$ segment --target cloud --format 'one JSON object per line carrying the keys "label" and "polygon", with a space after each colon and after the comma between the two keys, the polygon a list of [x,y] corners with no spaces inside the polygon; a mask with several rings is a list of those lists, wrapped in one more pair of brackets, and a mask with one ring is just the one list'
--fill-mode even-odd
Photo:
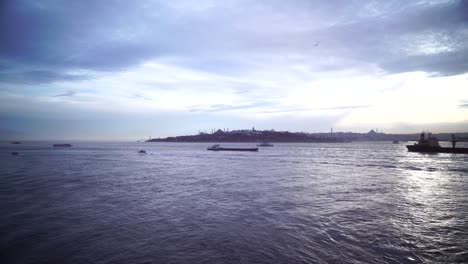
{"label": "cloud", "polygon": [[129,98],[140,99],[148,101],[152,101],[152,99],[143,95],[139,94],[135,94]]}
{"label": "cloud", "polygon": [[[352,58],[361,62],[374,63],[389,73],[397,73],[419,71],[434,73],[440,76],[460,74],[468,72],[468,65],[466,61],[468,50],[465,44],[468,39],[468,33],[466,29],[468,24],[468,5],[466,1],[451,1],[447,3],[431,4],[412,6],[396,1],[401,9],[390,10],[385,14],[361,18],[356,18],[344,24],[336,24],[330,27],[321,29],[315,32],[321,40],[321,47],[328,46],[320,51],[327,56],[333,55],[348,58]],[[298,40],[305,43],[305,39],[302,37]]]}
{"label": "cloud", "polygon": [[341,110],[354,109],[367,108],[370,106],[368,105],[357,105],[355,106],[341,106],[328,108],[324,108],[324,109],[335,110]]}
{"label": "cloud", "polygon": [[301,112],[316,113],[325,114],[329,114],[336,110],[348,110],[367,108],[370,106],[368,105],[358,105],[356,106],[346,106],[324,107],[321,108],[317,107],[314,108],[312,107],[288,106],[286,107],[284,106],[277,110],[265,110],[261,112],[263,113],[288,113]]}
{"label": "cloud", "polygon": [[77,93],[73,91],[68,91],[68,92],[60,94],[55,95],[52,97],[71,97],[75,95]]}
{"label": "cloud", "polygon": [[277,103],[269,102],[260,102],[256,103],[241,105],[233,105],[215,104],[207,106],[208,107],[202,106],[193,106],[189,108],[190,113],[191,112],[218,112],[236,110],[240,110],[258,108],[268,106],[275,106],[276,104]]}
{"label": "cloud", "polygon": [[[438,117],[436,122],[461,120],[466,114],[466,104],[456,100],[467,96],[468,50],[468,2],[459,0],[427,1],[346,1],[273,0],[269,1],[227,0],[222,2],[208,0],[152,1],[76,1],[66,4],[55,0],[33,1],[0,1],[0,107],[3,113],[34,117],[46,116],[91,119],[95,116],[114,118],[121,115],[136,116],[168,115],[175,112],[188,116],[203,116],[198,124],[211,124],[210,119],[217,116],[220,123],[239,118],[238,125],[247,120],[268,120],[281,127],[280,121],[290,124],[324,116],[319,123],[328,125],[343,119],[347,124],[384,122],[383,113],[395,121]],[[431,115],[421,112],[421,117],[411,112],[431,108]],[[160,117],[161,123],[170,122],[169,118]],[[299,116],[303,119],[289,119],[285,116]],[[432,104],[444,109],[434,110]],[[402,100],[407,103],[395,107]]]}
{"label": "cloud", "polygon": [[53,82],[58,81],[70,81],[70,82],[87,80],[91,78],[91,76],[86,74],[74,74],[62,72],[62,70],[38,70],[16,71],[7,70],[0,73],[0,82],[8,83],[31,84],[40,84]]}
{"label": "cloud", "polygon": [[[87,76],[70,75],[63,72],[78,70],[107,71],[122,71],[139,65],[149,60],[173,58],[184,67],[192,67],[208,71],[233,72],[268,66],[268,60],[259,65],[253,61],[257,55],[289,57],[308,62],[314,70],[325,71],[353,66],[342,62],[376,64],[389,72],[423,71],[444,75],[460,74],[468,71],[466,42],[468,38],[468,3],[464,1],[445,1],[435,4],[430,1],[409,2],[405,1],[380,2],[364,1],[357,3],[346,1],[312,2],[300,0],[291,2],[273,1],[266,3],[251,1],[228,1],[221,3],[201,1],[195,5],[185,0],[177,4],[160,1],[137,2],[113,1],[103,3],[92,1],[81,1],[73,4],[61,5],[53,1],[30,2],[24,1],[7,1],[3,4],[0,25],[2,40],[0,48],[0,69],[10,66],[15,68],[14,76],[1,75],[2,79],[12,82],[51,82],[64,80],[73,81],[81,80]],[[27,65],[31,70],[21,71],[22,65]],[[323,64],[329,58],[335,58],[334,62]]]}

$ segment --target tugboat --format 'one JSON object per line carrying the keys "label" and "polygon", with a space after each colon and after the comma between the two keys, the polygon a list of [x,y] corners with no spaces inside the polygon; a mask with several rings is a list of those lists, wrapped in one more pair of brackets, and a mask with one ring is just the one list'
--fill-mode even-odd
{"label": "tugboat", "polygon": [[425,136],[425,132],[422,132],[419,141],[413,145],[408,145],[406,146],[409,152],[414,152],[437,153],[453,153],[468,154],[468,148],[456,148],[455,146],[457,141],[454,135],[452,133],[452,147],[441,147],[437,138],[432,136],[429,132],[427,139]]}
{"label": "tugboat", "polygon": [[208,148],[207,149],[207,150],[212,151],[258,151],[258,148],[226,148],[222,147],[218,144],[216,144]]}

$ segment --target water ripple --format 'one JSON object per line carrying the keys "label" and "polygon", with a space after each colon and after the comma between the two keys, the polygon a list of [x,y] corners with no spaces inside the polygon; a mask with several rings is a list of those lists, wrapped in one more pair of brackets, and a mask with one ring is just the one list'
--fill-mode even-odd
{"label": "water ripple", "polygon": [[[5,263],[464,263],[468,257],[468,200],[466,196],[468,159],[466,155],[408,153],[404,146],[380,142],[370,142],[335,144],[277,144],[272,148],[263,148],[257,153],[207,152],[205,144],[81,143],[68,150],[55,150],[47,143],[23,144],[15,147],[21,156],[11,156],[12,145],[0,145],[1,174],[0,251]],[[150,154],[142,155],[136,152],[143,147]]]}

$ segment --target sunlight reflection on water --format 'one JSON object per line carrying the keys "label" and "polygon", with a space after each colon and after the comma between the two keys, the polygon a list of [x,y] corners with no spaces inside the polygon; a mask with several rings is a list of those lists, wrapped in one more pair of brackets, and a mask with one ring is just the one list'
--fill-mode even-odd
{"label": "sunlight reflection on water", "polygon": [[441,259],[450,262],[454,262],[456,258],[452,255],[454,249],[466,243],[467,237],[460,232],[468,224],[459,210],[467,210],[466,206],[460,206],[461,196],[458,183],[466,183],[465,175],[447,169],[459,166],[448,154],[415,154],[410,161],[416,169],[405,170],[399,184],[402,197],[398,205],[400,212],[393,219],[393,224],[407,243],[413,245],[415,251],[423,251],[419,255],[422,259],[429,258],[430,254],[439,254]]}

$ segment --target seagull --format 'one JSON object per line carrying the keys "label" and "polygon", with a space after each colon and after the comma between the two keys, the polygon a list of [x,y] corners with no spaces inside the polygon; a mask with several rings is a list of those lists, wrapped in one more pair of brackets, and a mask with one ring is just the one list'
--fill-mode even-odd
{"label": "seagull", "polygon": [[319,41],[317,41],[314,46],[317,47],[319,45]]}

